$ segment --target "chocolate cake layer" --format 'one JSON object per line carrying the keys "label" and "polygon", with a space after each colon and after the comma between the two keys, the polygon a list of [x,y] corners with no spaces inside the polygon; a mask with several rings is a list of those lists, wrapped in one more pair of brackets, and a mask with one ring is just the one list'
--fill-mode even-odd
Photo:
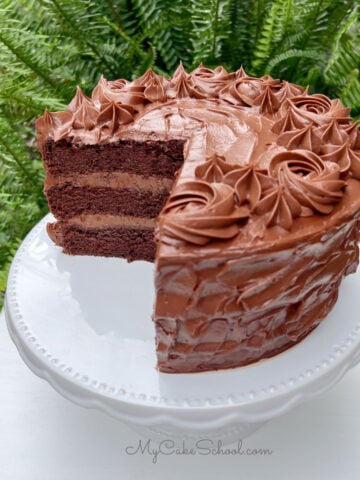
{"label": "chocolate cake layer", "polygon": [[58,244],[62,246],[65,253],[73,255],[95,255],[107,257],[121,257],[126,258],[130,261],[137,260],[143,260],[153,262],[155,254],[154,229],[150,228],[114,227],[104,227],[100,229],[94,228],[82,228],[77,225],[69,224],[62,222],[48,225],[48,233]]}
{"label": "chocolate cake layer", "polygon": [[81,145],[73,144],[69,138],[55,142],[49,139],[43,146],[43,158],[45,167],[50,174],[56,176],[75,172],[79,174],[104,171],[108,172],[119,171],[134,173],[139,173],[143,176],[160,176],[172,179],[183,162],[183,154],[184,140],[172,139],[165,141],[150,141],[140,142],[133,140],[119,140],[113,143],[90,145]]}
{"label": "chocolate cake layer", "polygon": [[140,217],[148,217],[155,218],[160,212],[168,196],[168,192],[165,190],[158,192],[154,192],[129,188],[127,189],[119,189],[88,187],[89,186],[79,187],[72,185],[63,185],[59,186],[54,186],[47,190],[46,194],[49,205],[52,212],[58,219],[68,219],[84,213],[99,213],[117,215],[124,215]]}

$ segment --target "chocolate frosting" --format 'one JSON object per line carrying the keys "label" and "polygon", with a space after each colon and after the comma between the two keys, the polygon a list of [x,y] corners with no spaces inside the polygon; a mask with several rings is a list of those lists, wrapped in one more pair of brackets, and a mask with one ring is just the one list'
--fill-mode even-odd
{"label": "chocolate frosting", "polygon": [[311,95],[300,86],[266,76],[259,78],[248,76],[243,68],[229,73],[222,67],[211,69],[201,65],[189,74],[180,64],[170,80],[150,70],[132,82],[122,79],[108,82],[102,75],[90,98],[79,89],[65,112],[45,112],[36,124],[41,147],[49,137],[57,141],[70,137],[74,143],[87,144],[114,142],[121,138],[133,137],[140,139],[150,135],[184,137],[191,146],[187,149],[193,157],[185,162],[178,187],[160,218],[159,226],[168,245],[185,242],[200,245],[211,241],[246,237],[271,238],[273,228],[281,227],[280,237],[293,229],[294,221],[303,217],[317,219],[331,214],[335,205],[342,202],[348,178],[360,179],[360,145],[358,125],[351,122],[350,109],[343,106],[338,99],[332,100],[321,94]]}
{"label": "chocolate frosting", "polygon": [[311,216],[315,211],[326,215],[333,210],[334,204],[341,200],[343,195],[343,189],[346,185],[344,181],[340,180],[340,168],[337,164],[330,162],[325,162],[314,153],[306,150],[295,150],[290,152],[282,152],[273,157],[269,166],[269,172],[272,177],[276,179],[281,191],[286,194],[291,210],[295,212],[295,216]]}
{"label": "chocolate frosting", "polygon": [[[343,276],[355,271],[359,257],[357,244],[360,218],[360,140],[358,124],[351,121],[349,108],[321,94],[310,95],[307,89],[266,76],[259,78],[249,77],[243,68],[230,74],[222,66],[212,70],[201,65],[189,74],[180,64],[170,80],[149,70],[133,82],[125,80],[108,81],[102,76],[89,99],[79,88],[66,112],[46,112],[36,123],[40,147],[45,151],[47,142],[62,142],[75,148],[88,145],[107,144],[128,139],[143,142],[178,139],[184,144],[184,161],[163,211],[158,218],[156,234],[158,239],[155,281],[157,292],[154,315],[159,370],[169,372],[197,371],[244,365],[277,353],[301,340],[325,317],[336,301],[339,284]],[[62,230],[55,223],[50,229],[55,242],[62,243]],[[101,216],[101,221],[91,217],[86,219],[88,225],[107,220]]]}
{"label": "chocolate frosting", "polygon": [[163,212],[166,218],[162,231],[162,242],[169,243],[180,240],[198,245],[206,245],[212,238],[221,239],[228,239],[237,235],[238,231],[237,221],[248,217],[250,211],[245,207],[238,207],[235,202],[235,193],[232,187],[224,183],[209,183],[201,181],[189,181],[181,184],[175,194],[171,195]]}

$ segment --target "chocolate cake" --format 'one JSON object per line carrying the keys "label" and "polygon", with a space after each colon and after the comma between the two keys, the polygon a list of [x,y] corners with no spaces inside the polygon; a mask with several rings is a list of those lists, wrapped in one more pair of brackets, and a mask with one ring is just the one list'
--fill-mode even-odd
{"label": "chocolate cake", "polygon": [[45,193],[56,222],[48,226],[49,235],[66,253],[124,257],[130,260],[155,260],[155,280],[156,298],[153,318],[155,326],[158,367],[162,372],[192,372],[241,366],[272,356],[294,345],[312,331],[329,312],[337,300],[339,284],[345,275],[355,272],[359,260],[358,241],[360,210],[360,137],[357,123],[352,121],[349,108],[321,94],[311,94],[300,86],[266,76],[259,78],[249,77],[243,69],[229,73],[222,67],[211,69],[201,66],[188,74],[180,65],[170,80],[150,70],[134,81],[100,79],[90,99],[79,90],[65,112],[45,112],[36,125],[46,173]]}

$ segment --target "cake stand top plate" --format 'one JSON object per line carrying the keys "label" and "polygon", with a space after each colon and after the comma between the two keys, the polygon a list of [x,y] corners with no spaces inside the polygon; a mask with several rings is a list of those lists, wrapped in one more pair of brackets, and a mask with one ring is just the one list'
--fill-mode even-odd
{"label": "cake stand top plate", "polygon": [[205,425],[220,426],[237,421],[265,421],[288,410],[303,400],[323,392],[339,380],[346,370],[360,359],[360,272],[345,278],[341,286],[337,304],[325,320],[304,340],[293,348],[274,357],[246,367],[213,372],[190,374],[166,374],[157,372],[153,324],[151,319],[154,297],[152,264],[145,262],[128,263],[123,259],[64,255],[59,247],[55,246],[46,233],[46,223],[53,219],[48,214],[30,233],[19,248],[10,270],[6,299],[5,313],[10,333],[24,360],[35,373],[49,381],[61,394],[83,406],[96,407],[120,419],[137,424],[150,425],[165,423],[195,428]]}

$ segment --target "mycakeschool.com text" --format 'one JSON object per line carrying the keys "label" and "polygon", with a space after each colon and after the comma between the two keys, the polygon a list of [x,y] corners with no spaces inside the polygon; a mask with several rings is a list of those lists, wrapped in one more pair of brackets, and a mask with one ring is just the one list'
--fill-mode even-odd
{"label": "mycakeschool.com text", "polygon": [[125,453],[132,456],[140,455],[151,457],[152,463],[156,464],[161,456],[167,456],[260,456],[264,457],[273,455],[274,451],[270,448],[259,447],[255,448],[246,446],[243,440],[238,440],[238,442],[231,445],[224,446],[221,440],[215,440],[204,438],[196,441],[190,445],[184,440],[180,443],[170,439],[163,440],[159,443],[152,443],[150,439],[146,440],[140,439],[135,444],[126,446]]}

